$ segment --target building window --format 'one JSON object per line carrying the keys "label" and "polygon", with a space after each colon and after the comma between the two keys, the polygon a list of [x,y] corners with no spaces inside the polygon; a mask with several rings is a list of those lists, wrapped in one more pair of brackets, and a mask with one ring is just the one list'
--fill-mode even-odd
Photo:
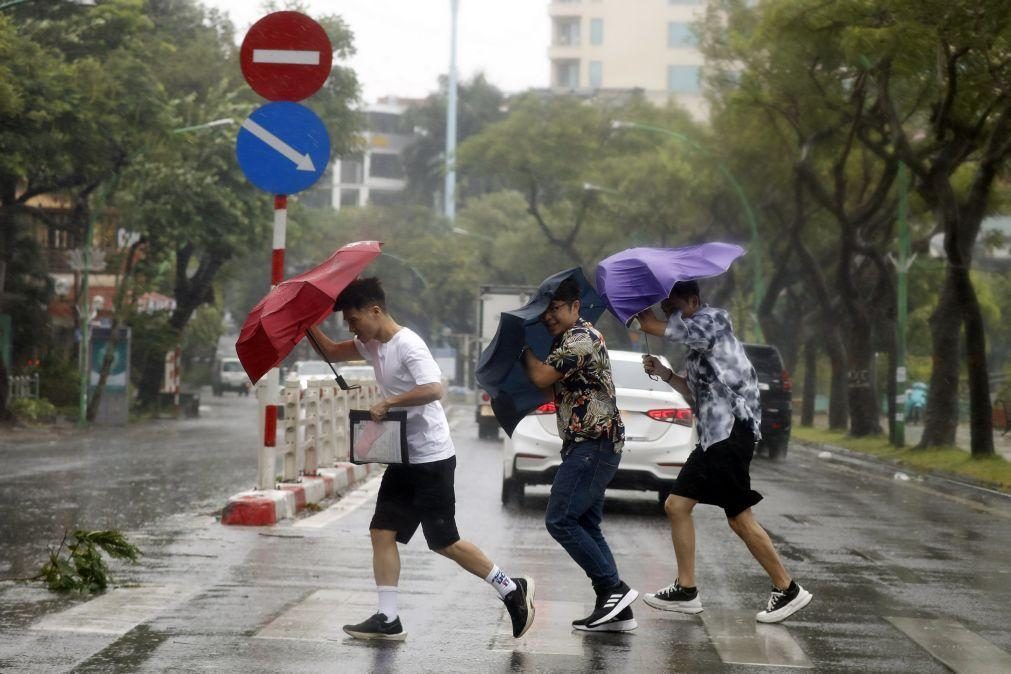
{"label": "building window", "polygon": [[555,27],[554,42],[555,46],[580,46],[580,18],[565,17],[567,18],[556,18],[554,23]]}
{"label": "building window", "polygon": [[396,204],[400,202],[402,197],[402,193],[397,191],[386,190],[370,189],[369,194],[369,203],[373,205],[387,206]]}
{"label": "building window", "polygon": [[591,45],[602,45],[604,38],[604,30],[603,19],[595,18],[590,20],[590,41]]}
{"label": "building window", "polygon": [[357,207],[359,204],[359,197],[360,191],[357,189],[340,189],[340,200],[339,204],[341,208],[348,207]]}
{"label": "building window", "polygon": [[697,38],[692,29],[691,25],[687,23],[675,22],[668,22],[668,47],[673,48],[694,47],[697,43]]}
{"label": "building window", "polygon": [[602,87],[602,62],[598,61],[591,61],[589,64],[589,85],[591,88],[598,89]]}
{"label": "building window", "polygon": [[369,175],[376,178],[401,179],[405,176],[399,156],[395,154],[383,154],[375,153],[371,155]]}
{"label": "building window", "polygon": [[697,93],[701,90],[700,83],[700,68],[697,66],[681,65],[673,66],[668,66],[668,91],[675,93]]}
{"label": "building window", "polygon": [[579,68],[580,62],[577,60],[561,60],[555,62],[555,77],[556,87],[570,89],[577,89],[579,86]]}
{"label": "building window", "polygon": [[398,114],[382,112],[368,112],[368,125],[371,132],[392,135],[400,133],[402,122],[401,116]]}
{"label": "building window", "polygon": [[360,155],[340,160],[340,184],[360,184],[363,182],[364,174],[362,157]]}

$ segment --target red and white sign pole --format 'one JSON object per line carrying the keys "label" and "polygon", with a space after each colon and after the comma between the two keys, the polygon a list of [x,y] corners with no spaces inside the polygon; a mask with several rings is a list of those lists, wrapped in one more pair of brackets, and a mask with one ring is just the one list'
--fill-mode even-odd
{"label": "red and white sign pole", "polygon": [[[258,462],[258,489],[273,489],[276,482],[275,465],[276,459],[277,409],[280,402],[280,391],[279,368],[272,368],[264,378],[266,390],[260,405],[263,412],[263,441]],[[273,242],[271,260],[271,287],[278,285],[284,279],[284,259],[287,217],[287,195],[275,195],[274,202]]]}

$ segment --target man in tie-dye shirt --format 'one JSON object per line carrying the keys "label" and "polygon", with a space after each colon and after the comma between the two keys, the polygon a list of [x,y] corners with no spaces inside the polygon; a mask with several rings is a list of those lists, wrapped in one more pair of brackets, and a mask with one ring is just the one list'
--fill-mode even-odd
{"label": "man in tie-dye shirt", "polygon": [[773,587],[768,606],[755,617],[759,622],[772,623],[784,620],[810,602],[812,595],[795,582],[786,571],[766,531],[758,523],[751,510],[763,497],[751,488],[749,468],[760,433],[761,412],[756,372],[734,332],[727,311],[702,304],[697,282],[691,281],[676,283],[660,307],[668,320],[659,320],[650,309],[636,316],[643,330],[687,347],[684,374],[674,373],[653,356],[644,356],[645,372],[658,376],[687,398],[696,414],[699,443],[680,471],[665,504],[677,561],[677,578],[666,588],[644,595],[644,601],[656,609],[694,614],[703,610],[695,579],[695,535],[692,511],[699,502],[724,508],[729,524],[770,577]]}

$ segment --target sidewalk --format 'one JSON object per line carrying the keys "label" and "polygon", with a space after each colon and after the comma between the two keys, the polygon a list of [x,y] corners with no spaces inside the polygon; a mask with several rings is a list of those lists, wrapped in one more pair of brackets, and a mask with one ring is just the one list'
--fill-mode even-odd
{"label": "sidewalk", "polygon": [[[1011,462],[1011,433],[1002,436],[1000,431],[994,431],[994,442],[995,452]],[[923,431],[923,423],[907,424],[905,430],[906,442],[907,446],[914,446],[920,441]],[[970,446],[970,430],[968,424],[959,424],[956,433],[956,446],[968,453]],[[821,413],[815,416],[814,427],[820,430],[828,430],[827,414]],[[887,417],[881,416],[881,428],[887,432],[888,424]],[[795,423],[799,423],[799,415],[795,414]]]}

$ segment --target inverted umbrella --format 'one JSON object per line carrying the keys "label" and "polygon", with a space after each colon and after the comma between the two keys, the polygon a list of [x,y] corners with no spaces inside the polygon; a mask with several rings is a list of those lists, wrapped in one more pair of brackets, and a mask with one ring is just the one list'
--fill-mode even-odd
{"label": "inverted umbrella", "polygon": [[314,268],[277,285],[251,310],[241,330],[236,345],[238,357],[251,381],[255,383],[270,369],[279,365],[306,333],[307,329],[317,324],[332,312],[337,297],[381,251],[381,243],[376,241],[361,241],[348,244],[333,252],[326,261]]}
{"label": "inverted umbrella", "polygon": [[542,361],[548,356],[553,339],[541,320],[560,284],[567,279],[573,278],[580,286],[580,316],[592,323],[598,319],[605,309],[604,302],[585,277],[581,269],[576,267],[558,273],[544,280],[524,307],[501,313],[500,321],[495,337],[482,353],[476,373],[477,381],[490,396],[493,411],[500,425],[510,436],[521,419],[545,402],[543,394],[529,379],[519,357],[524,346],[529,346]]}
{"label": "inverted umbrella", "polygon": [[736,258],[746,252],[739,245],[717,242],[703,244],[678,248],[659,248],[639,247],[627,249],[609,257],[599,263],[596,276],[597,286],[609,309],[627,326],[638,313],[666,299],[675,283],[715,276],[725,272]]}

